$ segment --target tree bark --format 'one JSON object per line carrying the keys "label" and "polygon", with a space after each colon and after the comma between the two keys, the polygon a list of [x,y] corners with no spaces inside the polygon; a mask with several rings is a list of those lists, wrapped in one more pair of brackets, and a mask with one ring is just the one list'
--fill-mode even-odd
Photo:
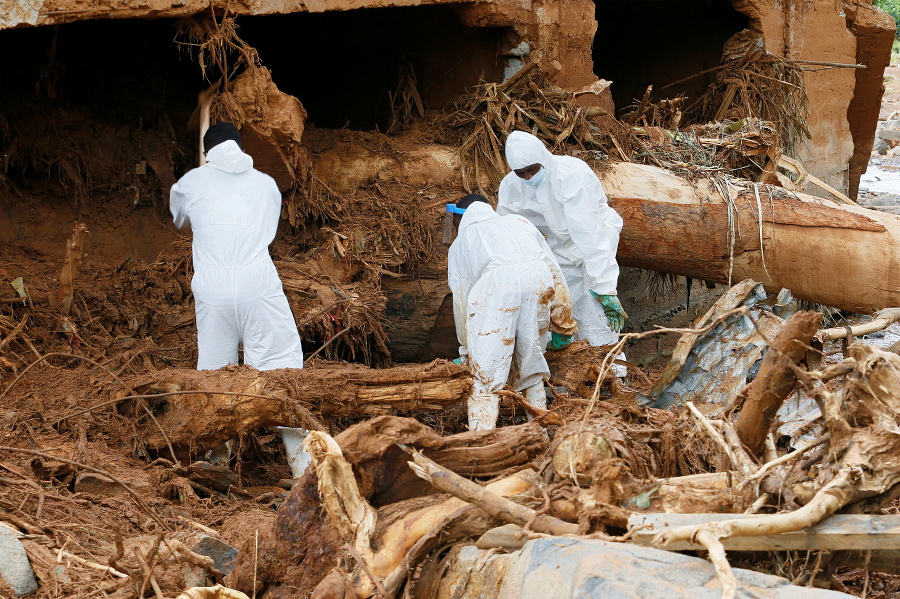
{"label": "tree bark", "polygon": [[[171,394],[147,400],[175,447],[188,447],[195,451],[204,451],[261,426],[301,426],[305,428],[318,428],[314,414],[332,417],[364,417],[390,413],[396,410],[422,411],[437,410],[467,399],[471,392],[472,380],[467,367],[443,361],[384,369],[373,369],[357,364],[336,363],[301,369],[284,369],[262,372],[243,366],[232,370],[200,371],[185,369],[168,369],[157,373],[151,378],[132,379],[126,382],[141,394]],[[135,417],[144,431],[146,441],[151,448],[165,448],[166,442],[153,423],[144,421],[140,411],[135,411]],[[127,394],[118,387],[118,396]],[[119,408],[129,410],[124,401]]]}
{"label": "tree bark", "polygon": [[801,193],[789,194],[773,188],[759,187],[759,201],[751,186],[738,193],[732,187],[733,249],[729,237],[729,206],[710,181],[698,180],[692,184],[665,169],[620,162],[601,177],[612,207],[624,220],[617,255],[619,265],[646,269],[720,283],[734,282],[749,278],[761,282],[770,289],[788,288],[797,298],[866,314],[879,309],[900,305],[900,272],[892,266],[897,262],[895,248],[900,238],[900,218],[871,210],[838,204]]}
{"label": "tree bark", "polygon": [[783,402],[794,386],[796,378],[791,368],[791,364],[797,364],[805,357],[809,343],[821,324],[822,314],[814,311],[801,311],[793,315],[785,324],[772,343],[764,358],[757,377],[742,392],[746,398],[735,426],[738,437],[751,453],[758,456],[775,419],[776,414]]}

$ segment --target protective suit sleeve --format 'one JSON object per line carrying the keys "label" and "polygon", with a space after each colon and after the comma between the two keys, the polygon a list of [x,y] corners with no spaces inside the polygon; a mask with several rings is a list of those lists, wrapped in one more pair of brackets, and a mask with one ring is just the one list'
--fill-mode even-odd
{"label": "protective suit sleeve", "polygon": [[608,204],[608,200],[599,181],[593,182],[584,177],[570,177],[564,184],[562,205],[565,220],[572,242],[582,254],[591,290],[600,295],[613,295],[617,293],[617,284],[619,269],[616,259],[616,253],[623,222],[621,218]]}
{"label": "protective suit sleeve", "polygon": [[467,358],[466,320],[467,316],[467,298],[471,284],[461,271],[464,266],[458,252],[454,252],[452,246],[448,258],[448,285],[452,293],[453,299],[454,322],[459,344],[459,354],[461,358]]}
{"label": "protective suit sleeve", "polygon": [[180,181],[174,184],[171,189],[169,202],[170,206],[170,211],[172,215],[175,226],[178,230],[183,230],[190,227],[190,220],[187,212],[188,198],[185,192],[183,183]]}
{"label": "protective suit sleeve", "polygon": [[568,286],[564,276],[550,248],[542,234],[534,228],[535,237],[542,250],[542,256],[552,274],[554,283],[554,294],[550,308],[550,332],[569,336],[573,336],[577,331],[577,325],[572,315],[572,302]]}

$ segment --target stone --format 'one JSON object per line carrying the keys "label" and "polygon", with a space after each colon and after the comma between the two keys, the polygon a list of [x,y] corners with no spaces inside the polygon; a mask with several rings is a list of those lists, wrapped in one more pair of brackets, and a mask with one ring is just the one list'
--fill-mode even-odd
{"label": "stone", "polygon": [[38,588],[37,581],[26,552],[18,537],[18,533],[0,523],[0,592],[6,587],[11,587],[15,596],[24,596],[35,592]]}
{"label": "stone", "polygon": [[878,131],[878,137],[884,140],[890,141],[891,140],[900,140],[900,130],[888,129],[882,129]]}
{"label": "stone", "polygon": [[873,151],[879,154],[885,154],[889,148],[889,144],[885,140],[878,136],[875,140],[873,147]]}
{"label": "stone", "polygon": [[[629,544],[555,537],[530,540],[522,550],[504,555],[485,555],[489,552],[468,545],[461,549],[443,576],[436,597],[441,598],[455,597],[459,599],[560,599],[574,597],[599,597],[609,599],[719,599],[723,593],[713,565],[707,560],[672,552]],[[852,597],[844,593],[792,585],[787,579],[734,567],[733,572],[738,582],[737,598],[744,599],[837,599]]]}
{"label": "stone", "polygon": [[76,478],[74,489],[75,493],[84,493],[109,497],[117,495],[124,490],[120,485],[111,479],[105,476],[89,472],[82,472]]}
{"label": "stone", "polygon": [[196,553],[210,557],[214,560],[214,566],[224,574],[229,574],[234,567],[238,554],[238,550],[218,539],[208,536],[202,536],[190,549]]}
{"label": "stone", "polygon": [[895,207],[900,206],[900,196],[892,194],[877,194],[867,200],[865,205],[871,207]]}

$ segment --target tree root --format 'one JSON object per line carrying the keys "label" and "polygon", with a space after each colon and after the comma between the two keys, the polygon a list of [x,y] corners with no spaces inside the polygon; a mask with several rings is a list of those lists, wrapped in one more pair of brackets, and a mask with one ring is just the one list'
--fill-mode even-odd
{"label": "tree root", "polygon": [[675,541],[693,541],[700,532],[708,532],[718,539],[739,536],[762,536],[797,531],[820,522],[857,498],[853,490],[857,475],[849,469],[843,469],[804,506],[793,512],[778,514],[759,518],[740,520],[728,520],[699,525],[684,526],[660,533],[653,540],[653,546],[663,547]]}

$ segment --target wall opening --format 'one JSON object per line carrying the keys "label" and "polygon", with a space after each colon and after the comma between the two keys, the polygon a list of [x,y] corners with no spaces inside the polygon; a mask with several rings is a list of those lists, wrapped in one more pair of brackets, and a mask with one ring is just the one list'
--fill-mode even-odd
{"label": "wall opening", "polygon": [[363,9],[350,11],[238,18],[239,35],[258,51],[263,64],[270,69],[274,80],[281,90],[297,97],[307,110],[309,125],[324,128],[347,127],[358,130],[386,129],[390,118],[389,93],[394,93],[404,60],[412,65],[423,102],[433,108],[439,108],[483,79],[497,81],[503,77],[497,56],[503,28],[467,28],[461,22],[451,5],[403,8]]}
{"label": "wall opening", "polygon": [[715,79],[716,73],[712,72],[660,90],[664,86],[717,66],[721,62],[723,45],[731,36],[748,27],[748,18],[732,8],[729,0],[595,0],[595,13],[598,25],[592,52],[595,74],[599,77],[612,81],[611,92],[618,113],[635,101],[642,98],[648,85],[654,85],[653,99],[674,98],[682,94],[688,97],[688,104],[697,99]]}

